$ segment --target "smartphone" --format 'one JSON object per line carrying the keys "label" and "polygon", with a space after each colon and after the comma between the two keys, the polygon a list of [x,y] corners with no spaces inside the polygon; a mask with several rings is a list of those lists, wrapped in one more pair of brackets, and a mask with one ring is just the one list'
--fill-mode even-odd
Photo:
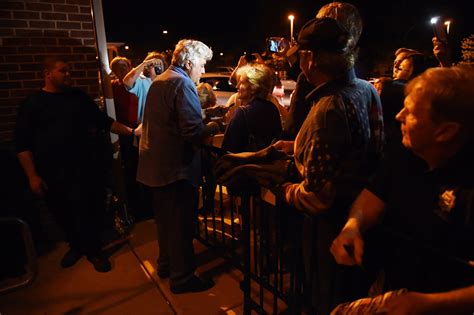
{"label": "smartphone", "polygon": [[268,51],[273,52],[280,52],[284,51],[286,44],[285,46],[284,38],[280,37],[269,37],[271,38],[267,38],[267,47]]}
{"label": "smartphone", "polygon": [[278,42],[275,40],[270,38],[268,39],[267,40],[267,47],[270,52],[277,52],[279,51]]}
{"label": "smartphone", "polygon": [[448,40],[448,38],[446,28],[444,24],[441,20],[442,19],[437,19],[436,21],[432,22],[432,26],[433,28],[434,34],[438,39],[439,40],[446,43]]}

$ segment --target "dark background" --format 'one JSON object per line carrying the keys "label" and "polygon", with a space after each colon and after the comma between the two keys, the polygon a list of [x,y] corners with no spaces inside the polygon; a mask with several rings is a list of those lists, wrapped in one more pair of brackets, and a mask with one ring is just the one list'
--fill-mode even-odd
{"label": "dark background", "polygon": [[[133,2],[127,7],[118,4],[114,1],[104,1],[103,6],[107,38],[108,42],[123,42],[130,46],[130,50],[121,52],[136,63],[145,57],[146,51],[172,49],[178,40],[184,38],[193,38],[201,40],[213,49],[214,55],[211,65],[235,65],[242,52],[262,52],[265,48],[265,38],[271,36],[290,37],[290,27],[289,14],[295,15],[294,26],[295,37],[304,22],[314,17],[316,13],[327,1],[294,0],[214,1],[155,1],[142,0]],[[382,74],[388,71],[393,60],[393,52],[400,47],[409,47],[431,55],[433,30],[429,22],[431,17],[437,15],[452,20],[450,37],[450,41],[455,51],[456,58],[460,58],[460,40],[473,33],[473,25],[469,1],[421,1],[413,0],[381,1],[346,1],[358,6],[364,22],[364,30],[359,43],[360,48],[357,69],[359,76],[364,77]],[[161,34],[164,29],[169,30],[167,35]]]}

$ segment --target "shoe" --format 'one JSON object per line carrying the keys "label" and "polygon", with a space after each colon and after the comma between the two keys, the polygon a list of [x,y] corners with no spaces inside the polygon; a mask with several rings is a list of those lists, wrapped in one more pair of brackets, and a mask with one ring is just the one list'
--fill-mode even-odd
{"label": "shoe", "polygon": [[75,249],[71,248],[71,250],[70,248],[63,257],[60,264],[62,268],[67,268],[72,266],[78,262],[83,255],[83,254]]}
{"label": "shoe", "polygon": [[178,294],[194,292],[200,292],[205,291],[213,287],[214,286],[214,282],[210,279],[206,280],[201,279],[195,276],[192,277],[192,278],[185,283],[181,285],[177,286],[170,286],[171,293]]}
{"label": "shoe", "polygon": [[160,279],[164,279],[169,278],[170,274],[170,273],[169,269],[157,269],[157,275],[158,275]]}
{"label": "shoe", "polygon": [[96,271],[101,272],[107,272],[111,270],[112,269],[111,264],[107,257],[104,256],[100,254],[99,255],[93,256],[87,256],[87,258],[93,265]]}

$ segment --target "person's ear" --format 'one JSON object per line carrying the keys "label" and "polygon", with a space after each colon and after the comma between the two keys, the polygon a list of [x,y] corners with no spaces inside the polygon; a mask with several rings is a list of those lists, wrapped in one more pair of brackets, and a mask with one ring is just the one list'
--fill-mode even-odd
{"label": "person's ear", "polygon": [[192,67],[192,65],[193,65],[191,60],[187,60],[185,63],[185,69],[188,71],[190,71]]}
{"label": "person's ear", "polygon": [[439,142],[448,142],[450,141],[457,136],[460,132],[461,127],[459,123],[455,122],[443,122],[441,123],[440,123],[436,131],[435,132],[435,139]]}

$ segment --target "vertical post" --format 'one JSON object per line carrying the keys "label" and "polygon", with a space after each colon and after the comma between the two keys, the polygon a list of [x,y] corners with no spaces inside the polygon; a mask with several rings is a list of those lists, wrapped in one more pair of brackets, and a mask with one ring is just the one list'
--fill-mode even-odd
{"label": "vertical post", "polygon": [[289,15],[288,18],[290,21],[290,42],[292,43],[294,42],[293,29],[294,15]]}
{"label": "vertical post", "polygon": [[[105,111],[111,118],[116,119],[112,88],[110,80],[110,71],[104,20],[103,15],[102,0],[91,0],[91,14],[93,18],[93,23],[96,41],[96,45],[98,57],[99,69],[99,77],[102,88]],[[123,205],[126,215],[125,192],[125,186],[121,168],[121,161],[119,140],[117,135],[110,133],[110,139],[112,144],[113,156],[113,169],[116,185],[115,189],[119,199],[119,204]]]}

